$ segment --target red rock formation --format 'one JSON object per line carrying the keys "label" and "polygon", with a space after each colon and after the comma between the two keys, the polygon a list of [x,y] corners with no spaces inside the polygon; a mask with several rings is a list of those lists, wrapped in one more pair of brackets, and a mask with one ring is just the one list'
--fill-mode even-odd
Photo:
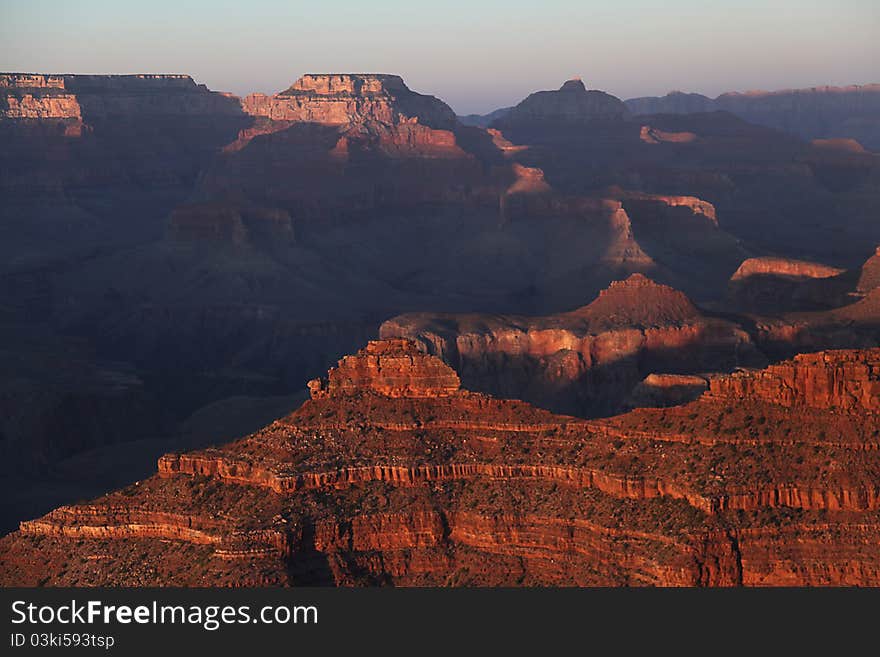
{"label": "red rock formation", "polygon": [[[815,405],[813,393],[787,399],[798,411],[765,399],[763,386],[718,386],[694,403],[673,409],[645,409],[596,423],[555,415],[520,402],[497,400],[458,389],[456,377],[442,363],[403,341],[373,342],[357,355],[344,359],[300,409],[252,435],[222,447],[160,458],[158,475],[89,503],[59,508],[0,541],[3,585],[284,585],[308,583],[426,585],[653,585],[682,586],[879,584],[880,558],[870,547],[880,534],[880,470],[877,415],[860,405]],[[812,390],[824,367],[837,392],[858,390],[865,373],[850,364],[880,359],[877,351],[825,354],[809,363],[817,376],[791,379],[795,390]],[[819,421],[848,433],[840,436],[797,430]],[[779,378],[778,368],[752,375],[756,381]]]}
{"label": "red rock formation", "polygon": [[306,74],[286,90],[272,96],[255,94],[242,99],[242,106],[247,113],[276,121],[309,122],[342,126],[362,121],[392,124],[406,122],[416,116],[423,125],[450,130],[456,126],[455,114],[446,104],[431,96],[426,96],[412,92],[399,76],[372,74]]}
{"label": "red rock formation", "polygon": [[758,373],[738,373],[710,380],[709,396],[730,399],[746,398],[788,406],[807,406],[816,408],[829,409],[880,411],[880,349],[826,352],[798,355],[792,361],[772,366]]}
{"label": "red rock formation", "polygon": [[0,120],[47,119],[70,120],[91,122],[117,118],[137,116],[223,114],[232,115],[241,113],[237,105],[224,95],[208,91],[204,85],[197,85],[188,75],[68,75],[8,74],[0,73]]}
{"label": "red rock formation", "polygon": [[313,398],[343,394],[366,390],[371,390],[390,397],[439,397],[454,394],[459,390],[460,382],[455,372],[441,361],[424,353],[412,341],[401,340],[372,341],[356,355],[343,357],[336,368],[331,369],[326,380],[316,379],[308,383]]}
{"label": "red rock formation", "polygon": [[66,91],[63,77],[32,74],[0,74],[0,128],[4,133],[11,130],[28,134],[42,134],[54,131],[68,137],[79,137],[83,131],[82,111],[76,95]]}

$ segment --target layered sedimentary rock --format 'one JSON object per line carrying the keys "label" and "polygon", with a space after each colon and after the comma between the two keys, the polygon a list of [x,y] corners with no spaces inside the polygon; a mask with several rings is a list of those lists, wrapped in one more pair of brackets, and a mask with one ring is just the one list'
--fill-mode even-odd
{"label": "layered sedimentary rock", "polygon": [[680,373],[728,370],[738,365],[762,362],[746,332],[727,321],[706,316],[682,293],[636,273],[624,281],[615,281],[590,304],[568,313],[542,317],[473,315],[407,314],[386,321],[379,330],[382,338],[404,337],[416,340],[454,367],[468,388],[502,396],[524,399],[554,410],[580,415],[606,414],[622,409],[632,389],[646,376],[654,372]]}
{"label": "layered sedimentary rock", "polygon": [[34,135],[53,134],[68,137],[79,137],[83,131],[82,109],[76,95],[65,88],[65,79],[61,76],[29,74],[0,74],[0,135],[9,136],[21,132]]}
{"label": "layered sedimentary rock", "polygon": [[874,412],[880,410],[880,349],[861,351],[839,351],[827,353],[800,354],[791,361],[769,367],[761,372],[739,373],[710,380],[709,397],[733,399],[741,398],[772,403],[790,407],[801,406],[824,409],[861,410]]}
{"label": "layered sedimentary rock", "polygon": [[[812,380],[796,378],[790,384],[806,393],[790,400],[798,411],[749,395],[760,388],[717,388],[692,404],[674,409],[644,409],[600,423],[554,415],[521,402],[499,400],[455,388],[454,374],[414,345],[397,341],[371,344],[330,372],[329,380],[348,384],[322,387],[301,408],[252,435],[218,448],[161,457],[158,475],[88,503],[61,507],[39,519],[23,522],[18,531],[0,540],[3,585],[302,585],[650,585],[683,586],[879,584],[880,558],[874,548],[880,534],[880,467],[876,416],[863,406],[836,407],[832,427],[852,430],[841,436],[798,430],[832,413],[825,405],[804,406]],[[839,363],[878,359],[876,353],[826,354],[812,365],[836,378]],[[846,391],[858,386],[863,373],[847,368],[841,383]]]}
{"label": "layered sedimentary rock", "polygon": [[880,85],[870,84],[861,86],[833,87],[821,87],[775,91],[729,92],[712,99],[698,94],[671,93],[663,97],[646,97],[627,100],[625,105],[635,114],[649,114],[690,113],[723,110],[734,113],[753,123],[781,129],[810,139],[821,138],[853,138],[874,151],[880,149]]}
{"label": "layered sedimentary rock", "polygon": [[338,395],[361,390],[370,390],[389,397],[439,397],[453,394],[460,389],[460,379],[448,365],[420,350],[415,343],[407,340],[372,341],[356,356],[347,356],[340,360],[337,367],[330,369],[327,380],[315,379],[308,383],[313,398]]}
{"label": "layered sedimentary rock", "polygon": [[123,119],[134,116],[236,115],[242,112],[228,96],[211,92],[203,85],[197,85],[189,75],[54,75],[0,73],[0,118],[8,120],[41,119],[71,119],[89,122],[100,122],[114,117]]}
{"label": "layered sedimentary rock", "polygon": [[247,113],[278,121],[307,122],[335,125],[347,125],[364,119],[390,124],[410,121],[415,118],[423,124],[436,128],[453,129],[456,123],[454,112],[444,103],[432,96],[421,95],[411,91],[400,76],[373,74],[306,74],[287,89],[273,96],[256,94],[245,97],[241,103]]}

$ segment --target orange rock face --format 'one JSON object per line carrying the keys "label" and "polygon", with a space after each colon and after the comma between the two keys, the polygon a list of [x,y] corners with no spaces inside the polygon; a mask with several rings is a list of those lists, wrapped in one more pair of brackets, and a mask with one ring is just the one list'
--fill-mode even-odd
{"label": "orange rock face", "polygon": [[[793,378],[795,389],[810,391],[823,372],[834,382],[834,398],[806,392],[778,404],[758,387],[718,385],[694,403],[671,409],[644,409],[599,422],[551,414],[521,402],[499,400],[458,389],[455,373],[408,342],[375,342],[340,363],[300,409],[252,435],[222,447],[161,457],[158,475],[89,503],[59,508],[0,541],[3,584],[94,585],[292,585],[312,583],[347,585],[653,585],[682,586],[880,584],[880,556],[874,548],[880,534],[880,421],[864,403],[839,405],[840,396],[864,388],[864,364],[876,362],[879,350],[822,354],[779,367],[810,368],[815,376]],[[839,436],[799,430],[816,424],[849,430]],[[733,380],[778,378],[780,369],[734,376]]]}

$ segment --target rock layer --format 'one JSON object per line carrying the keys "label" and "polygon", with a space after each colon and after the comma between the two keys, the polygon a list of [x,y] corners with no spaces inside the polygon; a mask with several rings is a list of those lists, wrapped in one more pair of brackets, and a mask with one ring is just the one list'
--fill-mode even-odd
{"label": "rock layer", "polygon": [[326,380],[316,379],[308,383],[313,398],[336,395],[365,390],[371,390],[390,397],[436,397],[452,395],[459,390],[460,382],[455,372],[448,366],[418,349],[414,342],[402,340],[373,341],[355,355],[343,357],[336,368],[331,369]]}

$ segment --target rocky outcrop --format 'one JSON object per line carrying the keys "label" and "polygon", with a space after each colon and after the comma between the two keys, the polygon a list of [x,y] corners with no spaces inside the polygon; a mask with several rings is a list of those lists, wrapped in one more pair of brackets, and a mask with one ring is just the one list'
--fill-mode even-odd
{"label": "rocky outcrop", "polygon": [[318,379],[309,382],[309,388],[313,398],[338,395],[365,390],[369,390],[391,397],[440,397],[454,394],[459,390],[460,381],[457,375],[450,367],[420,350],[416,344],[407,340],[372,341],[354,356],[347,356],[340,360],[337,367],[331,369],[326,380]]}
{"label": "rocky outcrop", "polygon": [[0,74],[0,119],[51,119],[82,120],[87,123],[105,121],[114,117],[126,119],[139,116],[241,115],[236,101],[228,96],[210,91],[203,85],[198,85],[187,75],[73,75]]}
{"label": "rocky outcrop", "polygon": [[243,98],[242,106],[247,113],[276,121],[309,122],[341,126],[366,121],[388,124],[397,124],[414,120],[433,128],[451,130],[457,124],[454,112],[444,103],[432,96],[421,95],[411,91],[400,76],[373,74],[306,74],[287,89],[273,96],[254,94]]}
{"label": "rocky outcrop", "polygon": [[66,89],[64,77],[33,74],[0,74],[0,133],[7,135],[22,132],[35,135],[54,134],[69,137],[80,137],[83,131],[82,110],[77,96]]}
{"label": "rocky outcrop", "polygon": [[742,372],[710,380],[709,395],[714,398],[732,400],[747,398],[793,407],[804,405],[815,408],[830,409],[880,411],[880,349],[848,350],[797,355],[793,360],[778,364],[758,372]]}
{"label": "rocky outcrop", "polygon": [[[689,586],[878,584],[880,561],[871,546],[880,533],[879,446],[864,440],[878,428],[877,415],[862,406],[804,405],[797,414],[756,388],[742,388],[722,398],[714,389],[689,405],[666,409],[642,409],[609,420],[589,422],[551,414],[521,402],[493,399],[462,390],[446,365],[403,340],[374,342],[333,369],[314,397],[293,413],[238,441],[198,452],[169,454],[160,459],[158,475],[89,503],[61,507],[0,540],[3,585],[365,585],[640,585]],[[825,354],[813,366],[834,378],[836,389],[853,390],[860,371],[837,364],[875,359],[876,353]],[[861,428],[833,447],[822,443],[831,437],[792,430],[835,415]],[[722,429],[741,410],[763,414],[730,434]],[[719,422],[716,436],[704,433]],[[833,448],[833,461],[821,454]]]}
{"label": "rocky outcrop", "polygon": [[82,118],[80,106],[75,95],[62,93],[36,95],[16,90],[16,94],[7,92],[0,100],[3,104],[0,108],[4,119],[42,119],[81,120]]}

